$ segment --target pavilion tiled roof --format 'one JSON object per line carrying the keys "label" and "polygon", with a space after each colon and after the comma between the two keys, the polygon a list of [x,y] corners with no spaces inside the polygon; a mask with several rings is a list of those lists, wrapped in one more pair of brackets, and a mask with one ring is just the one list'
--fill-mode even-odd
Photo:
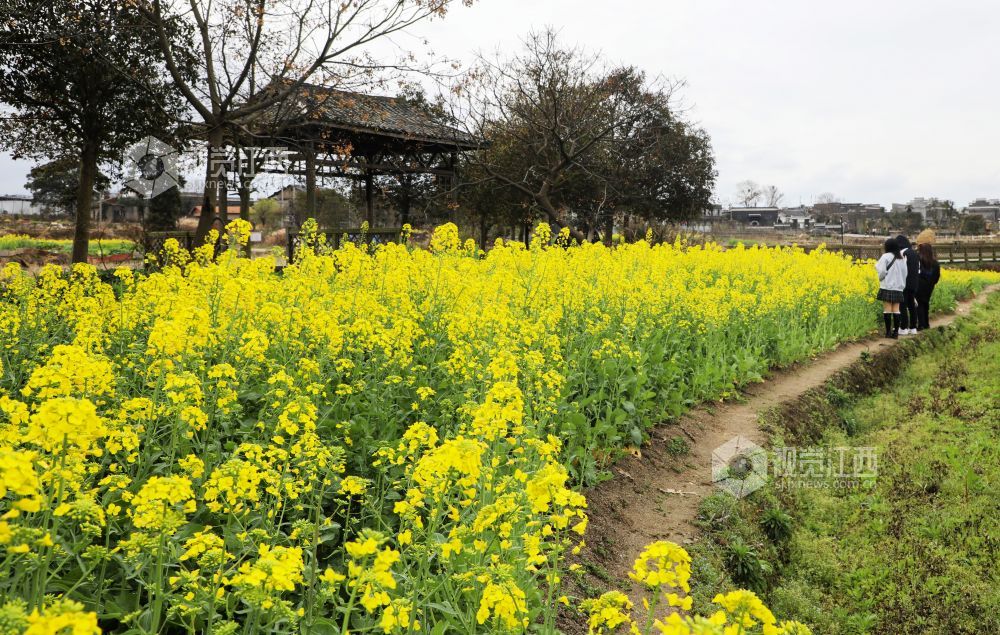
{"label": "pavilion tiled roof", "polygon": [[286,128],[310,124],[362,134],[393,137],[401,140],[464,149],[473,149],[483,145],[481,141],[461,130],[444,113],[434,112],[425,105],[403,98],[364,94],[311,84],[304,84],[297,93],[270,112],[283,120]]}

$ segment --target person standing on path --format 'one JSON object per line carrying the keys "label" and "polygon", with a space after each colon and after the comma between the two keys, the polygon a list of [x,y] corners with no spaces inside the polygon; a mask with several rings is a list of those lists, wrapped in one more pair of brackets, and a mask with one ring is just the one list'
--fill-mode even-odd
{"label": "person standing on path", "polygon": [[900,234],[895,238],[907,265],[906,283],[904,289],[904,298],[901,304],[901,320],[899,334],[904,335],[916,335],[918,323],[916,308],[916,294],[918,281],[919,257],[915,250],[913,249],[909,240],[905,235]]}
{"label": "person standing on path", "polygon": [[935,286],[940,278],[940,267],[934,254],[933,247],[928,243],[919,243],[917,249],[919,260],[918,285],[916,294],[918,322],[917,327],[918,331],[930,328],[929,321],[929,310],[931,297]]}
{"label": "person standing on path", "polygon": [[875,264],[880,284],[877,299],[883,302],[884,309],[883,314],[885,329],[885,338],[897,338],[900,331],[900,305],[904,299],[904,292],[908,273],[906,260],[902,256],[899,243],[894,239],[890,238],[884,242],[884,253]]}

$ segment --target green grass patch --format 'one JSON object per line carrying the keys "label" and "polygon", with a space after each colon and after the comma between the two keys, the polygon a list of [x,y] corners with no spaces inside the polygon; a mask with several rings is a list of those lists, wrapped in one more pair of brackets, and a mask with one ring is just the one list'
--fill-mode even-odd
{"label": "green grass patch", "polygon": [[[68,254],[72,252],[73,240],[66,239],[35,238],[19,234],[12,234],[0,236],[0,251],[27,249],[33,249]],[[89,245],[89,254],[93,256],[125,254],[131,253],[137,249],[133,241],[122,239],[101,239],[91,238]]]}
{"label": "green grass patch", "polygon": [[[796,421],[788,431],[777,428],[775,445],[799,442],[798,433],[804,427],[823,431],[806,442],[815,447],[875,447],[878,454],[878,473],[871,486],[848,489],[796,488],[778,491],[769,486],[741,502],[714,495],[702,504],[702,527],[708,537],[694,550],[695,589],[703,588],[702,596],[727,587],[740,577],[761,587],[774,613],[808,623],[815,632],[830,635],[897,634],[901,633],[958,634],[1000,633],[1000,495],[1000,444],[1000,297],[995,296],[953,327],[936,335],[933,346],[915,342],[917,354],[901,357],[901,374],[885,388],[864,397],[827,387],[822,410],[807,405],[800,413],[819,412],[821,420],[816,427]],[[711,597],[696,597],[697,606]]]}

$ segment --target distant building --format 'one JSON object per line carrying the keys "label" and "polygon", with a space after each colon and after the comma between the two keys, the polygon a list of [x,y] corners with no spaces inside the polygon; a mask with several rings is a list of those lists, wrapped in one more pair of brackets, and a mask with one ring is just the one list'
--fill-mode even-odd
{"label": "distant building", "polygon": [[890,210],[893,214],[910,212],[920,214],[922,218],[926,216],[927,200],[921,197],[912,199],[909,203],[893,203]]}
{"label": "distant building", "polygon": [[[181,204],[181,216],[200,218],[202,210],[204,202],[204,193],[200,191],[196,192],[180,192]],[[227,202],[227,219],[239,218],[240,214],[240,203],[238,198],[230,196]],[[251,208],[255,201],[251,199],[250,202]]]}
{"label": "distant building", "polygon": [[882,205],[874,204],[852,203],[832,202],[834,203],[818,203],[812,206],[816,214],[831,217],[836,217],[857,214],[867,215],[870,214],[885,214],[885,209]]}
{"label": "distant building", "polygon": [[969,204],[962,212],[966,214],[973,214],[978,215],[984,218],[992,230],[1000,226],[1000,199],[992,199],[978,198]]}
{"label": "distant building", "polygon": [[144,200],[123,193],[116,196],[109,196],[103,199],[92,211],[92,220],[100,222],[130,222],[141,223],[144,217],[145,209],[145,204]]}
{"label": "distant building", "polygon": [[773,227],[778,221],[781,210],[776,207],[729,207],[728,214],[731,220],[751,227]]}
{"label": "distant building", "polygon": [[722,205],[718,204],[709,204],[703,211],[702,218],[720,218],[724,216],[724,211]]}
{"label": "distant building", "polygon": [[817,217],[827,224],[844,224],[844,231],[852,233],[866,233],[870,227],[876,224],[885,216],[886,210],[882,205],[875,204],[849,203],[833,202],[835,203],[819,203],[814,205],[813,209]]}
{"label": "distant building", "polygon": [[180,191],[181,207],[181,216],[193,216],[195,207],[202,205],[204,198],[204,191]]}
{"label": "distant building", "polygon": [[300,196],[304,197],[307,188],[300,185],[295,184],[288,185],[272,193],[268,198],[278,201],[280,211],[282,216],[282,224],[287,228],[291,228],[296,227],[295,207],[297,200]]}
{"label": "distant building", "polygon": [[780,225],[782,228],[797,229],[808,229],[815,225],[815,219],[811,208],[800,206],[793,208],[787,208],[780,210],[776,224]]}
{"label": "distant building", "polygon": [[941,220],[950,212],[955,210],[953,202],[945,199],[917,197],[913,199],[908,203],[893,203],[891,210],[893,213],[897,213],[911,211],[920,215],[924,221],[937,221]]}
{"label": "distant building", "polygon": [[306,192],[306,188],[300,185],[288,185],[270,194],[267,198],[273,199],[279,202],[283,210],[292,206],[297,196]]}
{"label": "distant building", "polygon": [[[240,205],[238,204],[227,206],[227,218],[232,219],[240,217]],[[196,205],[191,211],[190,215],[196,217],[201,217],[202,205]]]}
{"label": "distant building", "polygon": [[5,215],[12,215],[35,216],[45,213],[45,206],[35,202],[31,196],[17,195],[2,195],[0,198],[0,214]]}
{"label": "distant building", "polygon": [[[146,200],[126,189],[115,195],[106,193],[99,206],[95,206],[92,212],[92,219],[99,222],[120,222],[143,223],[146,211]],[[204,196],[202,192],[182,192],[180,194],[180,216],[198,216]]]}

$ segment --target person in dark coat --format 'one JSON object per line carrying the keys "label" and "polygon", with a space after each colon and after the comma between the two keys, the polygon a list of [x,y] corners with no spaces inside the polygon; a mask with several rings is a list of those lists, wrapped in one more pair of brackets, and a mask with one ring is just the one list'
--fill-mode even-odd
{"label": "person in dark coat", "polygon": [[907,266],[907,276],[904,291],[904,299],[900,306],[900,335],[913,335],[917,334],[918,321],[916,309],[916,294],[918,281],[919,257],[906,236],[901,234],[896,237],[896,241],[899,245]]}
{"label": "person in dark coat", "polygon": [[922,243],[917,246],[919,261],[919,268],[917,289],[916,294],[918,323],[917,327],[918,331],[929,328],[929,310],[931,298],[935,286],[940,279],[940,266],[935,257],[933,247],[928,243]]}

